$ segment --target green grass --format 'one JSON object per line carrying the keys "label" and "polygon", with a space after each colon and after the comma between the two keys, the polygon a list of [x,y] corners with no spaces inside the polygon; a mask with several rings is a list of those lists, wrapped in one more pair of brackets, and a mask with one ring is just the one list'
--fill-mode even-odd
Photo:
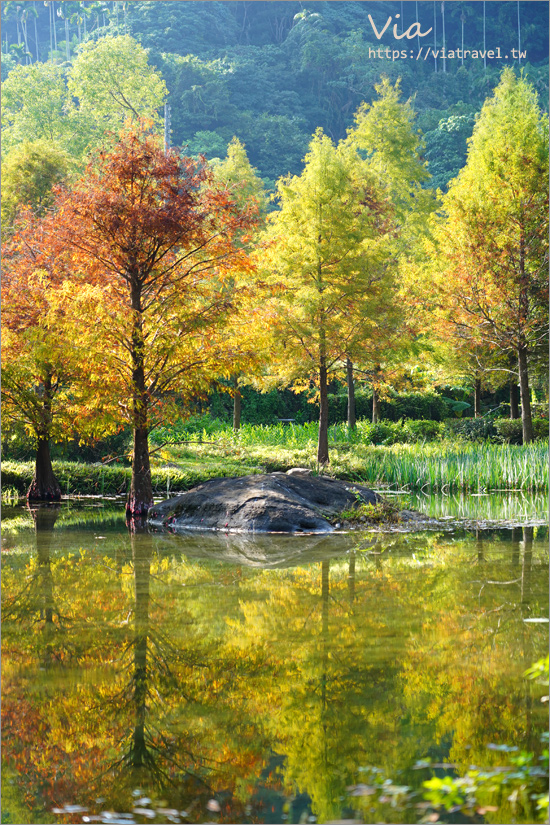
{"label": "green grass", "polygon": [[[346,426],[342,424],[329,427],[330,465],[324,471],[336,477],[361,481],[371,486],[396,490],[434,492],[486,492],[500,490],[518,490],[530,493],[548,491],[548,441],[537,441],[527,446],[470,442],[453,439],[383,445],[368,443],[372,434],[367,422],[359,422],[357,432],[350,437]],[[237,432],[229,426],[210,421],[207,427],[201,426],[203,419],[156,432],[151,436],[153,488],[156,494],[166,496],[182,491],[210,478],[236,476],[257,472],[283,471],[298,466],[320,471],[316,462],[317,424],[291,425],[245,425]],[[53,462],[54,470],[65,495],[85,494],[108,495],[125,493],[129,486],[131,469],[120,465],[90,465],[73,462]],[[23,495],[32,480],[33,463],[8,461],[2,464],[2,484],[12,499],[15,491]],[[187,443],[161,445],[168,439]]]}
{"label": "green grass", "polygon": [[[403,490],[423,490],[427,492],[477,492],[501,490],[544,491],[548,489],[548,441],[538,441],[526,446],[470,442],[457,439],[437,440],[407,444],[375,445],[369,443],[373,427],[367,422],[359,422],[357,432],[350,437],[345,423],[329,427],[330,465],[327,471],[338,477],[360,480],[375,486]],[[319,470],[316,463],[317,424],[291,425],[245,425],[238,431],[233,431],[229,425],[209,421],[209,428],[198,429],[197,422],[191,422],[187,428],[161,431],[154,437],[159,444],[166,438],[177,440],[189,439],[190,443],[182,445],[167,445],[159,452],[160,457],[185,466],[189,462],[196,462],[204,468],[209,462],[219,460],[223,454],[238,462],[246,462],[266,471],[285,470],[294,466],[307,467],[315,471]]]}

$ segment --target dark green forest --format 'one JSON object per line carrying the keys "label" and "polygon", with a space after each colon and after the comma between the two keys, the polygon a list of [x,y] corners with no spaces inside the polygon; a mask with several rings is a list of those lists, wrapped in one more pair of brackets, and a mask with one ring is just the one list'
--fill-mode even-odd
{"label": "dark green forest", "polygon": [[[101,2],[2,2],[2,79],[17,63],[44,62],[70,63],[82,42],[112,34],[129,33],[149,51],[149,61],[162,73],[169,91],[172,145],[186,147],[188,154],[204,153],[208,158],[225,157],[227,145],[235,135],[246,145],[248,156],[270,189],[283,173],[298,174],[312,134],[319,125],[336,142],[344,137],[360,102],[374,99],[374,84],[385,74],[393,81],[400,77],[403,96],[413,98],[431,176],[430,186],[444,188],[465,162],[466,140],[471,134],[476,113],[496,83],[504,65],[511,64],[523,71],[537,90],[545,108],[548,94],[548,3],[533,2],[309,2]],[[405,33],[418,20],[423,37]],[[395,51],[406,49],[410,56],[394,58]],[[500,51],[501,59],[483,53]]]}

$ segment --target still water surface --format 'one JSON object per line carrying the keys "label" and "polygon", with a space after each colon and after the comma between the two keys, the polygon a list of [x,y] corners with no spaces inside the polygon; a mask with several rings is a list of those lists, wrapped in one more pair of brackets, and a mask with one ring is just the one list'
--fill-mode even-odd
{"label": "still water surface", "polygon": [[[3,822],[326,822],[346,817],[366,822],[417,822],[423,813],[385,813],[349,790],[372,778],[372,767],[395,783],[419,785],[417,761],[451,762],[461,774],[471,765],[493,765],[508,756],[494,747],[509,744],[540,753],[540,735],[547,725],[540,686],[523,678],[524,671],[548,649],[548,530],[540,525],[541,506],[528,504],[532,525],[507,529],[431,529],[421,533],[357,533],[331,536],[259,537],[128,532],[120,506],[94,503],[53,508],[3,508],[2,706]],[[497,812],[487,812],[479,822],[535,822],[505,801]],[[512,523],[520,523],[521,506],[507,504]],[[429,504],[441,516],[441,504]]]}

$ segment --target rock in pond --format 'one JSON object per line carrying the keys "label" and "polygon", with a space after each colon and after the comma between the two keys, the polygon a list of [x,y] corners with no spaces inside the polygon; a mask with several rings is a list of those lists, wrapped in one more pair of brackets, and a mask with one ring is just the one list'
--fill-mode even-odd
{"label": "rock in pond", "polygon": [[216,478],[203,483],[179,496],[160,503],[149,510],[148,523],[158,527],[168,527],[173,530],[213,530],[247,532],[312,533],[327,533],[335,530],[332,523],[341,512],[360,502],[375,504],[381,497],[363,485],[304,473],[275,473],[232,478]]}

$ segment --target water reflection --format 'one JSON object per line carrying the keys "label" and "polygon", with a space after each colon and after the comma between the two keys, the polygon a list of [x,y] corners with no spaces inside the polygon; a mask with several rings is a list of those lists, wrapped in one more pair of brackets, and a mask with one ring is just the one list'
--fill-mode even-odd
{"label": "water reflection", "polygon": [[217,817],[226,822],[295,822],[313,813],[321,822],[337,818],[352,804],[345,789],[361,781],[368,766],[409,776],[415,760],[428,756],[462,765],[488,762],[487,743],[513,743],[536,750],[545,721],[537,687],[522,678],[523,670],[547,649],[547,625],[524,620],[547,616],[547,531],[526,527],[521,531],[472,531],[457,538],[440,533],[383,536],[379,534],[284,537],[152,534],[138,524],[129,531],[96,519],[88,532],[73,512],[75,530],[59,529],[64,513],[52,506],[29,510],[35,545],[18,552],[16,536],[3,565],[3,757],[15,774],[28,822],[82,821],[83,810],[47,817],[65,805],[81,806],[89,817],[108,811],[156,811],[155,821],[203,822]]}
{"label": "water reflection", "polygon": [[426,495],[419,493],[411,493],[406,496],[411,506],[434,518],[458,519],[470,522],[508,523],[510,527],[523,525],[542,526],[548,524],[548,494],[543,492],[530,494],[518,493],[513,495],[504,492],[494,493],[485,494],[457,493],[451,495],[437,494]]}

